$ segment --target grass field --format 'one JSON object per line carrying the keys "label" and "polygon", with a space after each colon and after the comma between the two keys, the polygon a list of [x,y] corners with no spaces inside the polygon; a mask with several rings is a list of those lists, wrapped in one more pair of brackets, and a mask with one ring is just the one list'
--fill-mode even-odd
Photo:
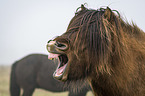
{"label": "grass field", "polygon": [[[0,96],[10,96],[9,91],[9,87],[10,73],[10,66],[2,66],[1,64],[0,69]],[[53,93],[45,90],[40,89],[36,89],[33,95],[34,96],[67,96],[68,94],[68,92],[57,93]],[[88,92],[87,95],[88,96],[93,96],[92,92]]]}

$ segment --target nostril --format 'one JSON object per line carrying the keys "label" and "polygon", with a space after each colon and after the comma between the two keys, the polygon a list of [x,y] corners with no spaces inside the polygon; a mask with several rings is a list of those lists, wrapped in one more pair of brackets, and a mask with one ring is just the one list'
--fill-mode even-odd
{"label": "nostril", "polygon": [[56,41],[56,44],[54,44],[58,47],[65,47],[67,46]]}
{"label": "nostril", "polygon": [[47,46],[46,46],[48,51],[55,51],[53,50],[57,51],[55,50],[66,51],[68,49],[68,45],[66,43],[62,43],[61,41],[61,43],[57,41],[50,40],[47,42]]}
{"label": "nostril", "polygon": [[64,51],[62,50],[67,50],[68,49],[68,45],[64,43],[61,43],[56,41],[56,43],[55,44],[58,49]]}

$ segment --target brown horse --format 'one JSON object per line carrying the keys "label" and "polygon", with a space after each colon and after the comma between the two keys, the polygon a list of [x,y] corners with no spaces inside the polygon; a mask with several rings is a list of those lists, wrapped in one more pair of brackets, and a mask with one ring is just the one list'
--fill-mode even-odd
{"label": "brown horse", "polygon": [[115,10],[111,10],[109,7],[105,8],[101,8],[96,10],[85,8],[82,4],[81,10],[76,12],[75,16],[71,20],[66,32],[53,40],[48,41],[47,49],[50,53],[48,58],[59,58],[60,62],[53,76],[57,79],[61,81],[71,82],[75,82],[78,80],[84,80],[88,81],[93,91],[95,96],[145,96],[145,33],[134,24],[130,24],[126,21],[121,18],[119,12]]}
{"label": "brown horse", "polygon": [[36,88],[39,88],[47,90],[51,92],[62,92],[69,91],[69,96],[85,96],[86,94],[89,90],[89,88],[85,87],[80,91],[77,92],[79,93],[74,93],[73,90],[66,88],[62,82],[58,82],[58,81],[54,79],[52,75],[54,71],[55,70],[57,65],[52,61],[48,60],[48,56],[40,54],[31,54],[18,61],[12,65],[11,73],[10,86],[10,96],[20,96],[20,88],[24,89],[23,90],[23,96],[32,96],[33,93]]}

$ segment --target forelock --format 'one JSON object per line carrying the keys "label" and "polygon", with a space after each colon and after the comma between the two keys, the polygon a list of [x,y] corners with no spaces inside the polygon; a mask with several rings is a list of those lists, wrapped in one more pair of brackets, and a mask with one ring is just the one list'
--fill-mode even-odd
{"label": "forelock", "polygon": [[[99,62],[97,63],[102,63],[106,62],[104,61],[105,59],[103,58],[108,58],[112,49],[111,35],[112,33],[114,34],[118,34],[116,33],[115,33],[113,27],[110,23],[104,16],[104,14],[106,10],[105,8],[101,8],[96,10],[92,9],[88,9],[84,7],[85,8],[81,8],[81,10],[76,12],[75,16],[72,19],[69,25],[66,33],[64,34],[69,34],[69,37],[67,37],[73,39],[69,41],[74,42],[70,44],[74,47],[74,48],[77,54],[79,54],[80,49],[81,51],[88,50],[86,51],[88,55],[87,55],[90,60],[88,61],[92,61],[92,59],[97,58],[99,59],[95,61]],[[112,14],[113,19],[116,18],[116,15]],[[112,13],[112,10],[111,11]]]}

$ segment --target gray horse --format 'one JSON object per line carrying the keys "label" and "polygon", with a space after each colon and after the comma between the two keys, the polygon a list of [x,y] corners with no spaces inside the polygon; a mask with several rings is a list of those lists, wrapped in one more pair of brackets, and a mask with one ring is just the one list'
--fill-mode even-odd
{"label": "gray horse", "polygon": [[64,83],[58,81],[53,78],[53,73],[57,65],[56,65],[54,61],[48,60],[47,55],[37,54],[31,54],[18,61],[13,64],[11,70],[10,87],[10,95],[13,96],[20,96],[20,88],[24,89],[23,90],[23,96],[32,96],[33,93],[36,88],[39,88],[47,90],[53,92],[62,92],[69,91],[69,96],[85,96],[87,92],[88,92],[90,88],[86,87],[83,87],[79,92],[75,93],[71,90],[67,89],[69,88],[64,87]]}

